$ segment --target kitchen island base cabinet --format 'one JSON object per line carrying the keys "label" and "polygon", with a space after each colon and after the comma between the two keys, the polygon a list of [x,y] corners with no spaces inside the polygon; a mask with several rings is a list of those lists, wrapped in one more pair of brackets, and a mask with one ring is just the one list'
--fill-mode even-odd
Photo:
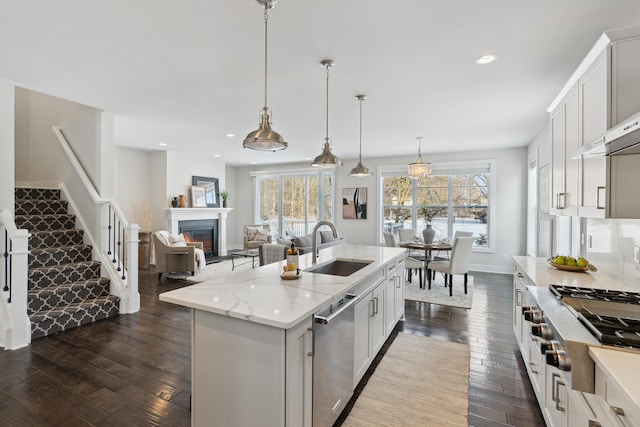
{"label": "kitchen island base cabinet", "polygon": [[193,310],[192,329],[192,426],[233,425],[265,425],[282,426],[286,425],[311,426],[311,410],[312,358],[309,354],[312,348],[312,322],[311,318],[288,330],[278,328],[199,310]]}
{"label": "kitchen island base cabinet", "polygon": [[386,289],[384,276],[376,284],[374,288],[363,296],[359,300],[355,305],[355,310],[354,327],[355,331],[354,348],[354,388],[359,382],[377,353],[385,342],[384,306]]}

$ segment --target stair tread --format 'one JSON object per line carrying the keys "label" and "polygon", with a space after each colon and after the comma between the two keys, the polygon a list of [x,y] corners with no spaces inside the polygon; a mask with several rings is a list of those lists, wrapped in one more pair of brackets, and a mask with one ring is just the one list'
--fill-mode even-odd
{"label": "stair tread", "polygon": [[30,250],[31,254],[37,254],[55,251],[66,250],[77,248],[83,249],[86,248],[92,248],[92,245],[86,244],[73,244],[75,245],[56,246],[52,247],[40,248],[35,248]]}
{"label": "stair tread", "polygon": [[115,295],[107,295],[109,296],[104,296],[88,299],[82,302],[68,304],[68,305],[52,308],[48,310],[36,312],[29,316],[32,321],[39,318],[50,317],[55,317],[64,314],[96,306],[117,303],[121,299]]}
{"label": "stair tread", "polygon": [[84,261],[80,261],[78,262],[52,266],[40,267],[29,269],[29,273],[47,270],[62,270],[66,268],[73,268],[74,266],[91,265],[89,266],[98,265],[102,264],[98,261],[92,260],[88,260]]}
{"label": "stair tread", "polygon": [[28,295],[36,295],[44,291],[67,291],[65,290],[86,286],[94,283],[100,285],[105,284],[110,282],[110,279],[103,277],[95,277],[97,278],[87,279],[82,281],[78,281],[59,285],[52,285],[42,288],[35,290],[28,290]]}

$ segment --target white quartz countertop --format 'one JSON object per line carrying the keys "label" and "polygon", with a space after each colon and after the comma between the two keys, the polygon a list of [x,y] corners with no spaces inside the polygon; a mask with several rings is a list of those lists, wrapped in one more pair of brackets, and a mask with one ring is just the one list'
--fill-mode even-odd
{"label": "white quartz countertop", "polygon": [[337,258],[369,260],[374,262],[347,277],[310,273],[304,270],[312,267],[311,254],[300,255],[301,278],[294,280],[284,280],[280,278],[284,261],[275,263],[249,270],[224,273],[212,280],[160,294],[159,300],[197,309],[285,329],[291,328],[307,317],[318,311],[332,301],[334,297],[353,287],[379,268],[405,252],[403,248],[351,245],[346,244],[324,249],[319,252],[317,266]]}
{"label": "white quartz countertop", "polygon": [[640,353],[636,352],[616,350],[614,349],[590,347],[589,353],[594,361],[611,379],[617,383],[632,400],[635,405],[640,407]]}
{"label": "white quartz countertop", "polygon": [[547,286],[551,284],[589,288],[602,289],[637,291],[637,285],[620,277],[613,276],[604,271],[599,271],[573,272],[560,270],[550,265],[545,258],[536,257],[514,256],[514,261],[527,275],[537,286]]}

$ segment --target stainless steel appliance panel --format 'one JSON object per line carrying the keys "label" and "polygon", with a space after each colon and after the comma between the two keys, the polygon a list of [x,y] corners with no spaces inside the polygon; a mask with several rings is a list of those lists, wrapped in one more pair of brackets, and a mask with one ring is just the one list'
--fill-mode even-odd
{"label": "stainless steel appliance panel", "polygon": [[328,307],[315,315],[313,386],[313,427],[331,427],[351,397],[353,390],[354,364],[354,304],[357,299],[354,295],[347,294]]}

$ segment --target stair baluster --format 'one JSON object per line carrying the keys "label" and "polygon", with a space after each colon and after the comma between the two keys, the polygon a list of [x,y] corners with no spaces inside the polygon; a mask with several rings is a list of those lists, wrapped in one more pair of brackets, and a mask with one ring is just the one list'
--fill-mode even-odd
{"label": "stair baluster", "polygon": [[8,272],[8,266],[10,262],[8,250],[8,242],[9,238],[7,230],[5,228],[5,249],[4,253],[5,263],[5,283],[3,289],[5,292],[9,290],[9,283]]}
{"label": "stair baluster", "polygon": [[[125,274],[126,269],[125,266],[126,259],[125,255],[126,249],[126,245],[122,245],[122,258],[121,256],[122,264],[122,275],[121,277],[123,281],[126,277]],[[125,230],[123,227],[122,234],[122,241],[126,243],[125,234]]]}
{"label": "stair baluster", "polygon": [[109,203],[108,210],[108,222],[109,220],[108,227],[108,233],[107,231],[108,239],[108,246],[107,255],[111,255],[112,254],[111,241],[111,231],[112,227],[111,220],[111,211],[112,209],[110,204]]}

